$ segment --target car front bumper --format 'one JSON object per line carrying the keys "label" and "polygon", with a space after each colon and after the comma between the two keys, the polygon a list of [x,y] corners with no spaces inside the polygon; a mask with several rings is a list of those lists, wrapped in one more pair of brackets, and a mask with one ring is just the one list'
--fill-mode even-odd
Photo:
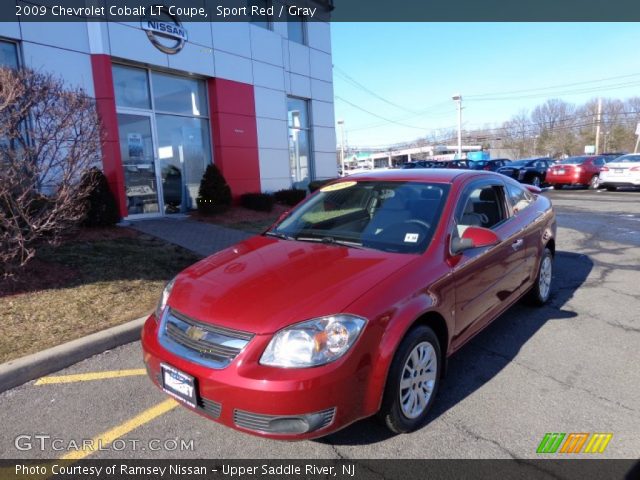
{"label": "car front bumper", "polygon": [[198,403],[195,408],[184,403],[180,403],[202,415],[232,428],[263,437],[286,440],[295,440],[320,437],[340,429],[367,415],[363,412],[364,396],[372,367],[370,363],[358,360],[357,343],[351,351],[337,361],[320,367],[297,369],[286,369],[259,365],[259,360],[272,335],[256,335],[240,354],[226,368],[218,369],[209,368],[189,361],[165,349],[158,340],[159,324],[152,314],[145,323],[142,333],[143,358],[150,377],[159,388],[163,387],[161,364],[168,365],[195,378]]}

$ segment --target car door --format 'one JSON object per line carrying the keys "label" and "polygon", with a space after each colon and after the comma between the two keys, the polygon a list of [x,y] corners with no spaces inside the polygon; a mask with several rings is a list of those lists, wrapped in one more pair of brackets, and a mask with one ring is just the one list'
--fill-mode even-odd
{"label": "car door", "polygon": [[467,250],[454,257],[454,266],[452,270],[455,287],[455,329],[452,341],[455,349],[465,342],[518,297],[523,282],[522,273],[524,258],[524,241],[519,227],[510,221],[510,208],[507,202],[504,183],[497,179],[483,179],[472,183],[464,188],[457,201],[451,234],[461,236],[467,226],[478,226],[492,229],[498,236],[501,242],[494,246]]}

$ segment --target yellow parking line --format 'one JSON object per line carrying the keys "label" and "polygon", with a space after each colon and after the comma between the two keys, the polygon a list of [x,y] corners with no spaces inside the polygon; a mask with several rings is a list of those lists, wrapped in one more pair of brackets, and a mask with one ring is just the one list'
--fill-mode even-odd
{"label": "yellow parking line", "polygon": [[60,460],[80,460],[90,455],[100,447],[104,448],[120,437],[164,414],[178,406],[178,403],[172,399],[168,399],[152,407],[129,420],[95,437],[91,441],[91,447],[80,450],[70,452],[61,457]]}
{"label": "yellow parking line", "polygon": [[112,378],[117,378],[129,376],[141,376],[147,373],[145,369],[131,369],[127,370],[120,370],[112,371],[94,372],[79,374],[59,376],[55,376],[43,377],[36,381],[35,385],[57,384],[98,380]]}

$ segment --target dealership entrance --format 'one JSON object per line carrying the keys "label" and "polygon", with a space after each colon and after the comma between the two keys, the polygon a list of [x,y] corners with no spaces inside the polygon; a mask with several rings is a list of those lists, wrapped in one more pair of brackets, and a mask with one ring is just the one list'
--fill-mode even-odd
{"label": "dealership entrance", "polygon": [[131,218],[184,212],[195,207],[200,180],[207,164],[212,163],[211,146],[205,81],[189,77],[182,77],[149,69],[113,64],[113,74],[117,113],[118,129],[128,215]]}

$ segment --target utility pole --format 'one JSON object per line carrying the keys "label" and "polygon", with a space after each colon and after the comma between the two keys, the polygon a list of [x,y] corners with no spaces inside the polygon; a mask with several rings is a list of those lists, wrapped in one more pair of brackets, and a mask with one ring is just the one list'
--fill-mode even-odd
{"label": "utility pole", "polygon": [[597,112],[596,129],[595,150],[595,154],[597,155],[599,154],[600,132],[601,115],[602,107],[602,100],[600,97],[598,100],[598,108]]}
{"label": "utility pole", "polygon": [[344,158],[345,154],[344,143],[344,119],[340,119],[336,122],[340,125],[341,133],[341,157],[340,155],[341,161],[341,176],[345,176],[345,167]]}
{"label": "utility pole", "polygon": [[462,115],[462,104],[461,106],[462,98],[459,93],[452,96],[452,100],[457,101],[458,123],[458,150],[457,155],[458,159],[462,159],[462,139],[461,135]]}

